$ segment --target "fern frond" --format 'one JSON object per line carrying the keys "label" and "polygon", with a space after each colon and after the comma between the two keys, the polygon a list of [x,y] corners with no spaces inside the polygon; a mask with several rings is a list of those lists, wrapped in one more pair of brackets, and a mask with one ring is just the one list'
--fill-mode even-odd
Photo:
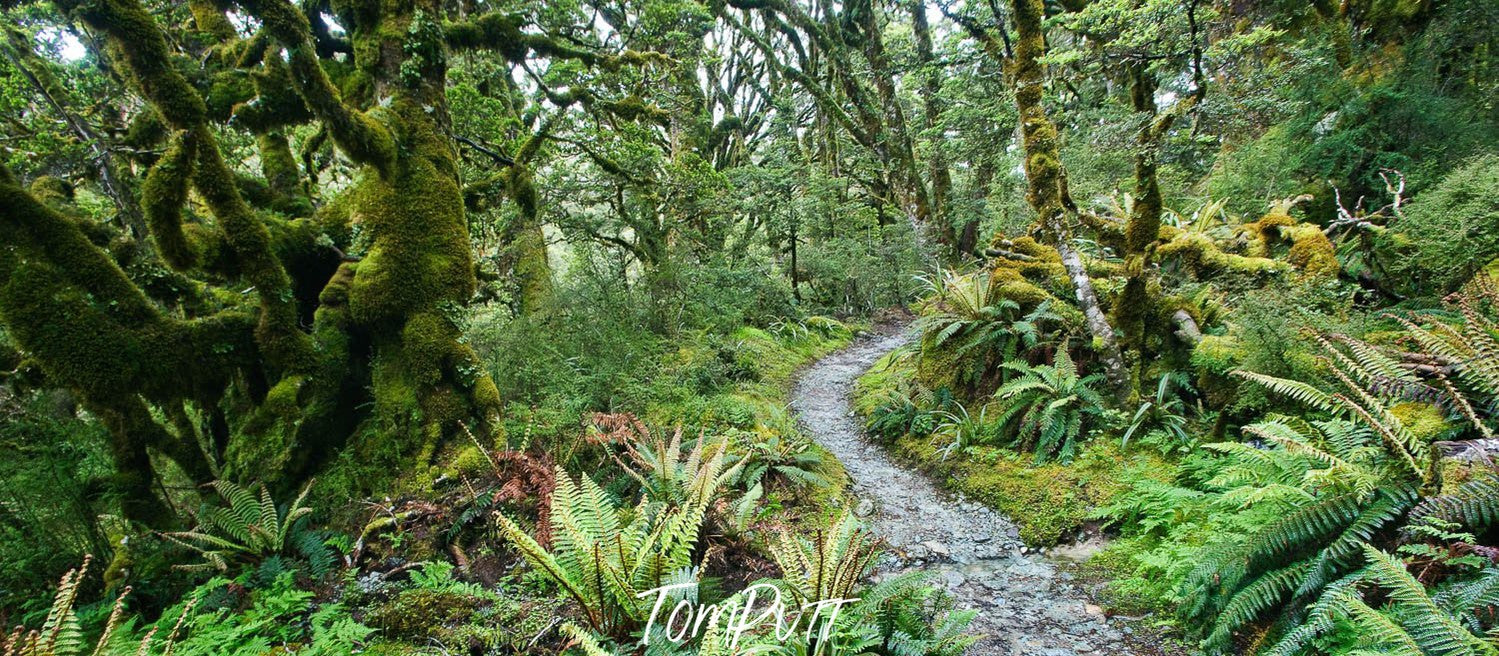
{"label": "fern frond", "polygon": [[1481,530],[1499,524],[1499,476],[1491,475],[1464,483],[1450,494],[1426,498],[1412,512],[1408,525],[1414,526],[1430,519],[1436,519],[1459,524],[1470,530]]}
{"label": "fern frond", "polygon": [[1233,595],[1218,614],[1212,631],[1203,643],[1211,649],[1217,649],[1228,645],[1234,633],[1256,619],[1267,610],[1278,606],[1298,588],[1302,579],[1311,569],[1311,563],[1300,562],[1262,575]]}
{"label": "fern frond", "polygon": [[1400,614],[1399,621],[1419,646],[1427,653],[1456,656],[1491,652],[1482,642],[1452,617],[1446,614],[1428,595],[1425,589],[1397,558],[1365,544],[1364,552],[1369,565],[1365,575],[1366,579],[1379,584],[1397,604],[1407,607],[1408,612]]}
{"label": "fern frond", "polygon": [[1274,393],[1288,398],[1309,408],[1329,412],[1335,412],[1339,409],[1330,395],[1304,382],[1281,378],[1244,370],[1233,370],[1231,375],[1256,383]]}

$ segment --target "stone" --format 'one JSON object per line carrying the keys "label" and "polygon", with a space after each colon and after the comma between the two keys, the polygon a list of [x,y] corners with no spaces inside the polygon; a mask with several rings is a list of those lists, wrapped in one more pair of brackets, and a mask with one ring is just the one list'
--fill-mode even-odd
{"label": "stone", "polygon": [[955,570],[945,570],[942,575],[944,582],[949,589],[955,589],[962,585],[966,582],[966,578],[962,572]]}

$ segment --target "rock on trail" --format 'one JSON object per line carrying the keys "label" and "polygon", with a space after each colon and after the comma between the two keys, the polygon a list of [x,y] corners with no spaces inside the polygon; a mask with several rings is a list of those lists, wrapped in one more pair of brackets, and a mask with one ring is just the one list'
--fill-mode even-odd
{"label": "rock on trail", "polygon": [[957,608],[979,611],[969,630],[984,635],[967,653],[986,656],[1127,656],[1135,654],[1125,636],[1131,629],[1111,623],[1078,586],[1041,556],[1023,554],[1016,524],[992,509],[948,495],[923,475],[893,461],[884,449],[867,441],[851,406],[852,382],[884,354],[908,341],[908,334],[866,337],[808,367],[794,383],[792,404],[808,434],[841,461],[852,479],[858,500],[855,510],[888,542],[893,556],[880,566],[880,575],[925,569],[934,584],[945,585],[954,596]]}

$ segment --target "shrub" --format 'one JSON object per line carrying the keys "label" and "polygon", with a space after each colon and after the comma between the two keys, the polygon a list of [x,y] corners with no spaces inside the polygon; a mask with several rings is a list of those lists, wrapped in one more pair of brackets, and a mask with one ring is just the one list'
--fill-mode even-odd
{"label": "shrub", "polygon": [[1391,227],[1410,242],[1410,256],[1393,258],[1393,279],[1409,290],[1445,293],[1454,290],[1499,256],[1499,156],[1487,155],[1474,159],[1451,171],[1430,189],[1417,195]]}

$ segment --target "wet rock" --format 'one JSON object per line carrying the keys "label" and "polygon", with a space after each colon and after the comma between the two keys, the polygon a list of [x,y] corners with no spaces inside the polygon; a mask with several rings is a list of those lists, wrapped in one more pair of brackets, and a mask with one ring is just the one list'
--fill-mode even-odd
{"label": "wet rock", "polygon": [[942,577],[944,582],[950,590],[954,590],[964,584],[967,580],[962,572],[954,570],[948,570],[942,573]]}

